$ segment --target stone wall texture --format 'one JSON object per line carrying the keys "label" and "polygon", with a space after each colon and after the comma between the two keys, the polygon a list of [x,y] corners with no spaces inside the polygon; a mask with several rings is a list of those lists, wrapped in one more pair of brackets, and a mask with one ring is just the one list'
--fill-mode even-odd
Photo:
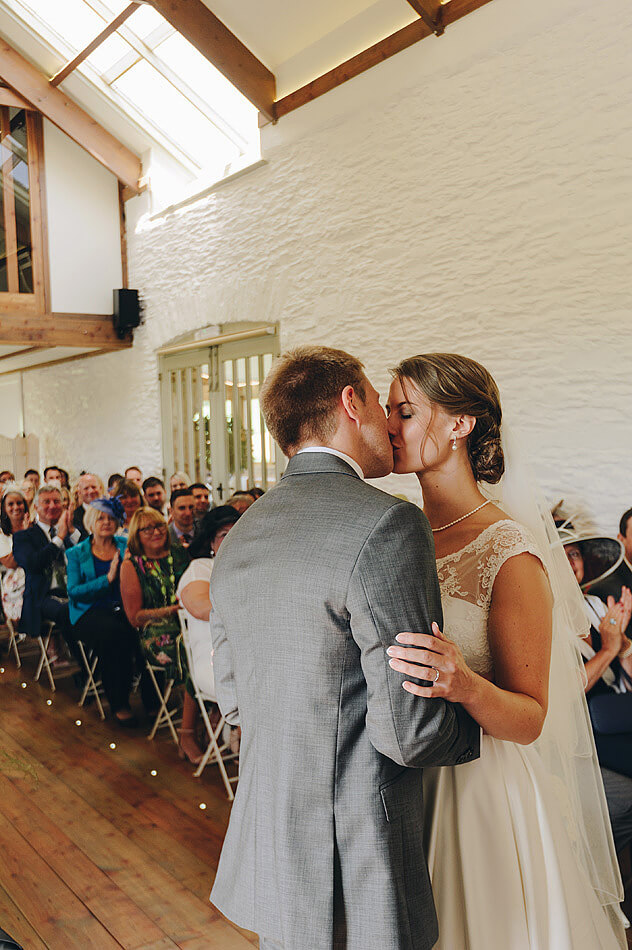
{"label": "stone wall texture", "polygon": [[[179,211],[152,220],[140,214],[130,233],[130,280],[146,297],[146,323],[136,334],[134,350],[25,374],[26,426],[43,440],[43,459],[107,473],[135,461],[147,472],[161,469],[160,430],[156,347],[207,324],[278,320],[282,345],[326,342],[358,353],[378,388],[388,387],[388,368],[406,355],[426,350],[456,350],[482,361],[496,377],[511,422],[550,501],[563,497],[602,530],[615,531],[620,512],[632,505],[630,430],[632,337],[630,333],[632,94],[629,54],[632,37],[632,6],[624,0],[612,0],[606,30],[596,21],[594,3],[535,0],[526,12],[519,0],[497,0],[454,26],[454,38],[428,39],[281,122],[263,138],[265,165]],[[385,487],[417,499],[415,479],[391,477]]]}

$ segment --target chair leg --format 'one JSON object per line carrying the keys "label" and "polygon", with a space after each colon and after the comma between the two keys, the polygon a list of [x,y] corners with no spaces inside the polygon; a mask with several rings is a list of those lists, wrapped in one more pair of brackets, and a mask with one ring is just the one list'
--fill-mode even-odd
{"label": "chair leg", "polygon": [[178,745],[178,736],[173,721],[173,713],[168,710],[167,706],[174,684],[174,680],[170,679],[167,683],[164,696],[159,687],[153,667],[148,663],[147,668],[160,704],[160,708],[153,726],[148,738],[150,740],[154,739],[158,728],[167,725],[171,733],[174,743]]}
{"label": "chair leg", "polygon": [[14,625],[10,618],[7,617],[6,622],[10,635],[8,649],[9,654],[13,650],[15,657],[17,668],[21,668],[21,659],[17,644],[17,639]]}
{"label": "chair leg", "polygon": [[94,678],[94,674],[98,663],[98,656],[94,653],[90,661],[86,654],[83,642],[80,640],[77,641],[86,673],[86,682],[80,699],[78,705],[83,706],[88,694],[94,696],[101,720],[105,720],[105,715],[99,694],[98,685]]}
{"label": "chair leg", "polygon": [[40,658],[34,679],[38,682],[43,668],[45,668],[49,681],[51,691],[56,691],[56,687],[47,653],[47,651],[50,641],[53,627],[51,626],[47,633],[44,637],[40,636],[37,638],[40,648]]}
{"label": "chair leg", "polygon": [[194,777],[200,777],[207,764],[216,762],[227,793],[228,801],[234,800],[234,794],[231,782],[226,770],[222,751],[226,746],[219,747],[218,741],[226,721],[221,716],[217,728],[213,730],[204,701],[198,696],[198,702],[203,720],[209,736],[209,741],[203,757],[194,773]]}

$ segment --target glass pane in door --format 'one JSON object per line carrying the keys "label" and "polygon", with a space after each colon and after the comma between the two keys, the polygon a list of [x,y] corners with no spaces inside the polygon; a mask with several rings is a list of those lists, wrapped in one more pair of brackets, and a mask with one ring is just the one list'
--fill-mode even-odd
{"label": "glass pane in door", "polygon": [[237,382],[236,391],[236,405],[238,424],[238,442],[236,449],[238,461],[237,480],[238,490],[244,490],[248,489],[250,452],[249,426],[247,392],[246,367],[246,358],[241,358],[235,361]]}
{"label": "glass pane in door", "polygon": [[224,406],[226,453],[226,480],[228,487],[228,492],[232,493],[236,490],[235,440],[234,436],[235,430],[234,407],[235,402],[233,378],[233,361],[225,361],[223,365],[224,385]]}
{"label": "glass pane in door", "polygon": [[20,293],[33,293],[33,279],[30,210],[30,196],[27,141],[26,110],[10,108],[10,133],[5,143],[12,153],[12,172],[17,242],[18,286]]}

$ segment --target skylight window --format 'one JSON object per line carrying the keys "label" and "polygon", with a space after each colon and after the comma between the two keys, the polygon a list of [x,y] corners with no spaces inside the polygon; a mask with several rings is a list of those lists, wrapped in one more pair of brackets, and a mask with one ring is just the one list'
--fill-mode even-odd
{"label": "skylight window", "polygon": [[[259,157],[258,111],[221,73],[148,4],[142,4],[77,67],[76,71],[92,82],[101,94],[112,101],[138,126],[171,155],[190,174],[207,180],[215,175],[222,177],[231,164],[247,156]],[[128,7],[130,0],[0,0],[0,9],[10,11],[57,56],[60,69],[93,41],[115,17]]]}

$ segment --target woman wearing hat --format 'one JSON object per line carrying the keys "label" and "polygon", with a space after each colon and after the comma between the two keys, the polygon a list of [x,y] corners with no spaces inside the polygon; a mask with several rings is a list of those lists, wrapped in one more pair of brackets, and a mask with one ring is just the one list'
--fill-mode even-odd
{"label": "woman wearing hat", "polygon": [[[589,697],[606,692],[623,693],[632,692],[632,643],[625,634],[632,615],[632,593],[624,585],[618,602],[610,595],[606,604],[596,595],[589,593],[595,586],[613,573],[621,563],[624,552],[619,540],[603,537],[582,537],[570,529],[561,527],[559,533],[569,562],[583,593],[587,615],[591,625],[590,636],[584,640],[581,648],[584,659],[587,678],[586,691]],[[629,766],[632,771],[632,755]]]}
{"label": "woman wearing hat", "polygon": [[619,602],[609,596],[607,605],[597,596],[588,592],[597,583],[610,576],[620,562],[622,555],[620,542],[608,538],[582,537],[567,528],[561,528],[559,533],[570,565],[583,592],[586,612],[591,625],[589,636],[580,643],[586,674],[586,693],[616,848],[620,852],[632,839],[632,643],[625,634],[632,612],[632,596],[628,587],[623,587]]}
{"label": "woman wearing hat", "polygon": [[67,551],[67,587],[69,602],[70,618],[76,637],[98,655],[103,687],[115,721],[121,726],[130,727],[138,724],[129,706],[134,660],[138,647],[137,634],[128,621],[122,606],[119,577],[121,561],[125,554],[126,538],[115,536],[118,527],[124,521],[124,512],[118,500],[105,497],[94,501],[87,506],[84,517],[84,525],[89,534],[87,539]]}

